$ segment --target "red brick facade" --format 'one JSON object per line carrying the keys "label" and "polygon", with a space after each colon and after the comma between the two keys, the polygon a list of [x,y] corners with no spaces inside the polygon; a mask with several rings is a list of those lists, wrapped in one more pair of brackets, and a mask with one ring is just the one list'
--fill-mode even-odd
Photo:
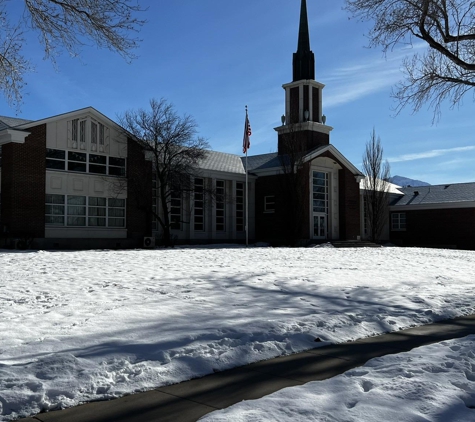
{"label": "red brick facade", "polygon": [[30,134],[25,140],[24,144],[10,143],[2,146],[2,165],[1,198],[2,209],[1,220],[2,225],[5,229],[4,235],[8,238],[39,238],[44,237],[45,225],[45,166],[46,142],[46,125],[43,124],[29,129]]}
{"label": "red brick facade", "polygon": [[418,210],[400,211],[406,213],[406,230],[402,231],[390,231],[390,238],[393,243],[402,246],[421,246],[444,247],[463,249],[475,249],[475,208],[449,208],[445,209],[438,209]]}
{"label": "red brick facade", "polygon": [[152,232],[152,216],[150,211],[152,204],[152,163],[146,160],[141,147],[135,142],[128,138],[127,145],[127,222],[127,238],[137,239],[137,246],[142,246],[143,236],[151,236]]}

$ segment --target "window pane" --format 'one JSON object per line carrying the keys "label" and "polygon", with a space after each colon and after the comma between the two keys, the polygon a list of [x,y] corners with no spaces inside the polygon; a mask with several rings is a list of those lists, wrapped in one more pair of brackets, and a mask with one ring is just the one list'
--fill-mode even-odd
{"label": "window pane", "polygon": [[45,214],[54,215],[64,215],[64,205],[45,205]]}
{"label": "window pane", "polygon": [[51,149],[46,149],[46,157],[48,158],[52,158],[62,160],[66,159],[65,158],[65,151],[61,150]]}
{"label": "window pane", "polygon": [[98,226],[105,227],[106,225],[106,219],[104,218],[100,218],[90,217],[88,220],[88,225],[91,226]]}
{"label": "window pane", "polygon": [[109,208],[109,217],[125,217],[125,209],[121,208]]}
{"label": "window pane", "polygon": [[91,154],[89,156],[89,162],[92,163],[97,164],[101,164],[106,165],[106,156]]}
{"label": "window pane", "polygon": [[90,197],[89,200],[89,205],[92,206],[106,206],[106,198],[96,197]]}
{"label": "window pane", "polygon": [[68,216],[67,221],[68,226],[85,226],[86,224],[86,218],[84,217],[78,217]]}
{"label": "window pane", "polygon": [[86,155],[85,153],[81,153],[69,151],[68,154],[68,160],[73,161],[75,161],[86,162]]}
{"label": "window pane", "polygon": [[89,171],[90,173],[99,174],[105,174],[107,173],[107,169],[106,166],[100,165],[90,164],[89,167]]}
{"label": "window pane", "polygon": [[50,159],[46,159],[46,168],[48,169],[61,170],[65,170],[65,161],[54,160]]}
{"label": "window pane", "polygon": [[68,164],[68,170],[73,171],[82,172],[86,172],[86,164],[73,162],[69,161]]}
{"label": "window pane", "polygon": [[51,204],[64,204],[65,202],[64,195],[46,194],[45,197],[45,202]]}
{"label": "window pane", "polygon": [[68,197],[67,201],[68,205],[86,205],[86,197],[84,196],[68,196]]}
{"label": "window pane", "polygon": [[110,198],[108,199],[109,203],[109,207],[125,207],[125,199]]}
{"label": "window pane", "polygon": [[64,216],[47,216],[49,215],[45,216],[45,223],[48,224],[60,225],[64,225]]}
{"label": "window pane", "polygon": [[106,216],[106,208],[103,208],[89,207],[89,216]]}
{"label": "window pane", "polygon": [[109,158],[109,164],[110,166],[125,167],[125,160],[124,158],[110,157]]}

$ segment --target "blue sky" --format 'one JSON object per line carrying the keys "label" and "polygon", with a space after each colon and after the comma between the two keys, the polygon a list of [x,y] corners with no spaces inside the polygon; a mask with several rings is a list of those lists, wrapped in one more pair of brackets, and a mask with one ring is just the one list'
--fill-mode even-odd
{"label": "blue sky", "polygon": [[[284,91],[281,85],[292,80],[292,55],[297,46],[300,0],[223,1],[219,0],[140,0],[149,9],[144,15],[148,22],[138,35],[143,40],[136,52],[138,58],[128,65],[120,56],[93,46],[84,46],[78,59],[65,54],[58,58],[56,68],[48,61],[44,61],[35,33],[28,36],[24,52],[36,67],[35,72],[27,75],[24,103],[18,115],[0,96],[0,115],[15,116],[35,120],[92,105],[113,120],[126,110],[147,107],[150,98],[167,98],[179,113],[193,115],[198,124],[200,135],[207,139],[213,150],[241,154],[245,104],[249,106],[249,116],[253,132],[249,154],[253,155],[277,151],[277,136],[273,128],[280,125],[280,117],[284,111]],[[350,20],[346,11],[342,10],[343,0],[325,1],[307,0],[311,44],[316,60],[316,79],[327,86],[323,91],[323,111],[327,118],[327,125],[332,126],[331,141],[347,158],[360,168],[365,145],[374,127],[382,142],[392,173],[437,184],[475,181],[475,105],[472,94],[467,95],[463,104],[454,110],[443,106],[441,119],[433,125],[433,110],[424,109],[414,115],[409,108],[395,117],[391,88],[402,76],[400,71],[401,59],[412,50],[396,49],[385,58],[379,49],[369,49],[364,34],[369,28],[368,24]]]}

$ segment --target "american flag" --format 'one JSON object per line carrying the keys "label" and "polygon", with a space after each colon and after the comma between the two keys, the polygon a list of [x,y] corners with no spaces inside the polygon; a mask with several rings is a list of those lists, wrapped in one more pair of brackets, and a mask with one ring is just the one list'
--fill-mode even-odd
{"label": "american flag", "polygon": [[244,129],[243,146],[243,153],[247,153],[247,151],[250,147],[250,137],[252,133],[250,124],[247,113],[246,111],[245,125]]}

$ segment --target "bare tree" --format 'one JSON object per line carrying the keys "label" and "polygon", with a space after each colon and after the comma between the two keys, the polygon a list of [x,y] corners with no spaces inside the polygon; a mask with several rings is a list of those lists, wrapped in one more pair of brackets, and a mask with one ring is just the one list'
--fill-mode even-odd
{"label": "bare tree", "polygon": [[388,162],[383,160],[383,149],[380,138],[377,136],[374,128],[370,139],[367,143],[363,157],[363,172],[366,176],[363,183],[364,213],[368,228],[371,241],[379,241],[383,228],[387,222],[388,216],[389,189],[390,167]]}
{"label": "bare tree", "polygon": [[144,10],[133,0],[24,0],[25,10],[17,22],[12,23],[9,17],[15,15],[7,9],[8,0],[0,0],[0,88],[9,104],[19,108],[22,98],[22,91],[25,85],[24,74],[32,69],[30,62],[22,53],[22,48],[25,42],[24,35],[28,29],[38,32],[40,41],[43,46],[45,57],[54,61],[61,50],[65,50],[73,56],[77,56],[81,46],[85,45],[86,40],[92,40],[95,45],[102,48],[106,48],[118,53],[128,61],[134,57],[132,51],[137,46],[138,40],[130,36],[131,32],[136,32],[146,22],[137,18],[135,14]]}
{"label": "bare tree", "polygon": [[[130,134],[143,150],[147,159],[151,159],[153,176],[157,182],[157,192],[159,203],[159,208],[156,212],[152,209],[146,210],[156,218],[162,230],[164,245],[170,247],[172,243],[171,232],[172,222],[170,216],[170,209],[174,198],[194,190],[194,178],[199,176],[199,162],[205,158],[207,154],[206,150],[210,145],[202,138],[197,136],[197,125],[194,119],[189,115],[179,116],[171,104],[164,99],[158,101],[153,98],[150,102],[150,109],[140,109],[136,111],[127,111],[123,116],[119,117],[120,124]],[[133,184],[132,191],[138,203],[145,204],[149,201],[142,201],[144,194],[142,187],[147,185],[148,181],[144,181],[141,175],[136,177],[128,174],[128,182]]]}
{"label": "bare tree", "polygon": [[416,53],[404,59],[403,66],[406,78],[394,88],[393,95],[398,102],[397,111],[408,105],[412,105],[413,111],[417,111],[427,102],[434,110],[434,118],[440,115],[440,107],[443,101],[448,100],[452,106],[459,105],[464,95],[475,87],[475,3],[471,0],[346,0],[346,9],[356,17],[363,21],[374,21],[374,25],[368,34],[371,46],[381,46],[384,52],[391,50],[398,44],[413,44],[415,40],[424,42],[429,48],[424,54]]}

